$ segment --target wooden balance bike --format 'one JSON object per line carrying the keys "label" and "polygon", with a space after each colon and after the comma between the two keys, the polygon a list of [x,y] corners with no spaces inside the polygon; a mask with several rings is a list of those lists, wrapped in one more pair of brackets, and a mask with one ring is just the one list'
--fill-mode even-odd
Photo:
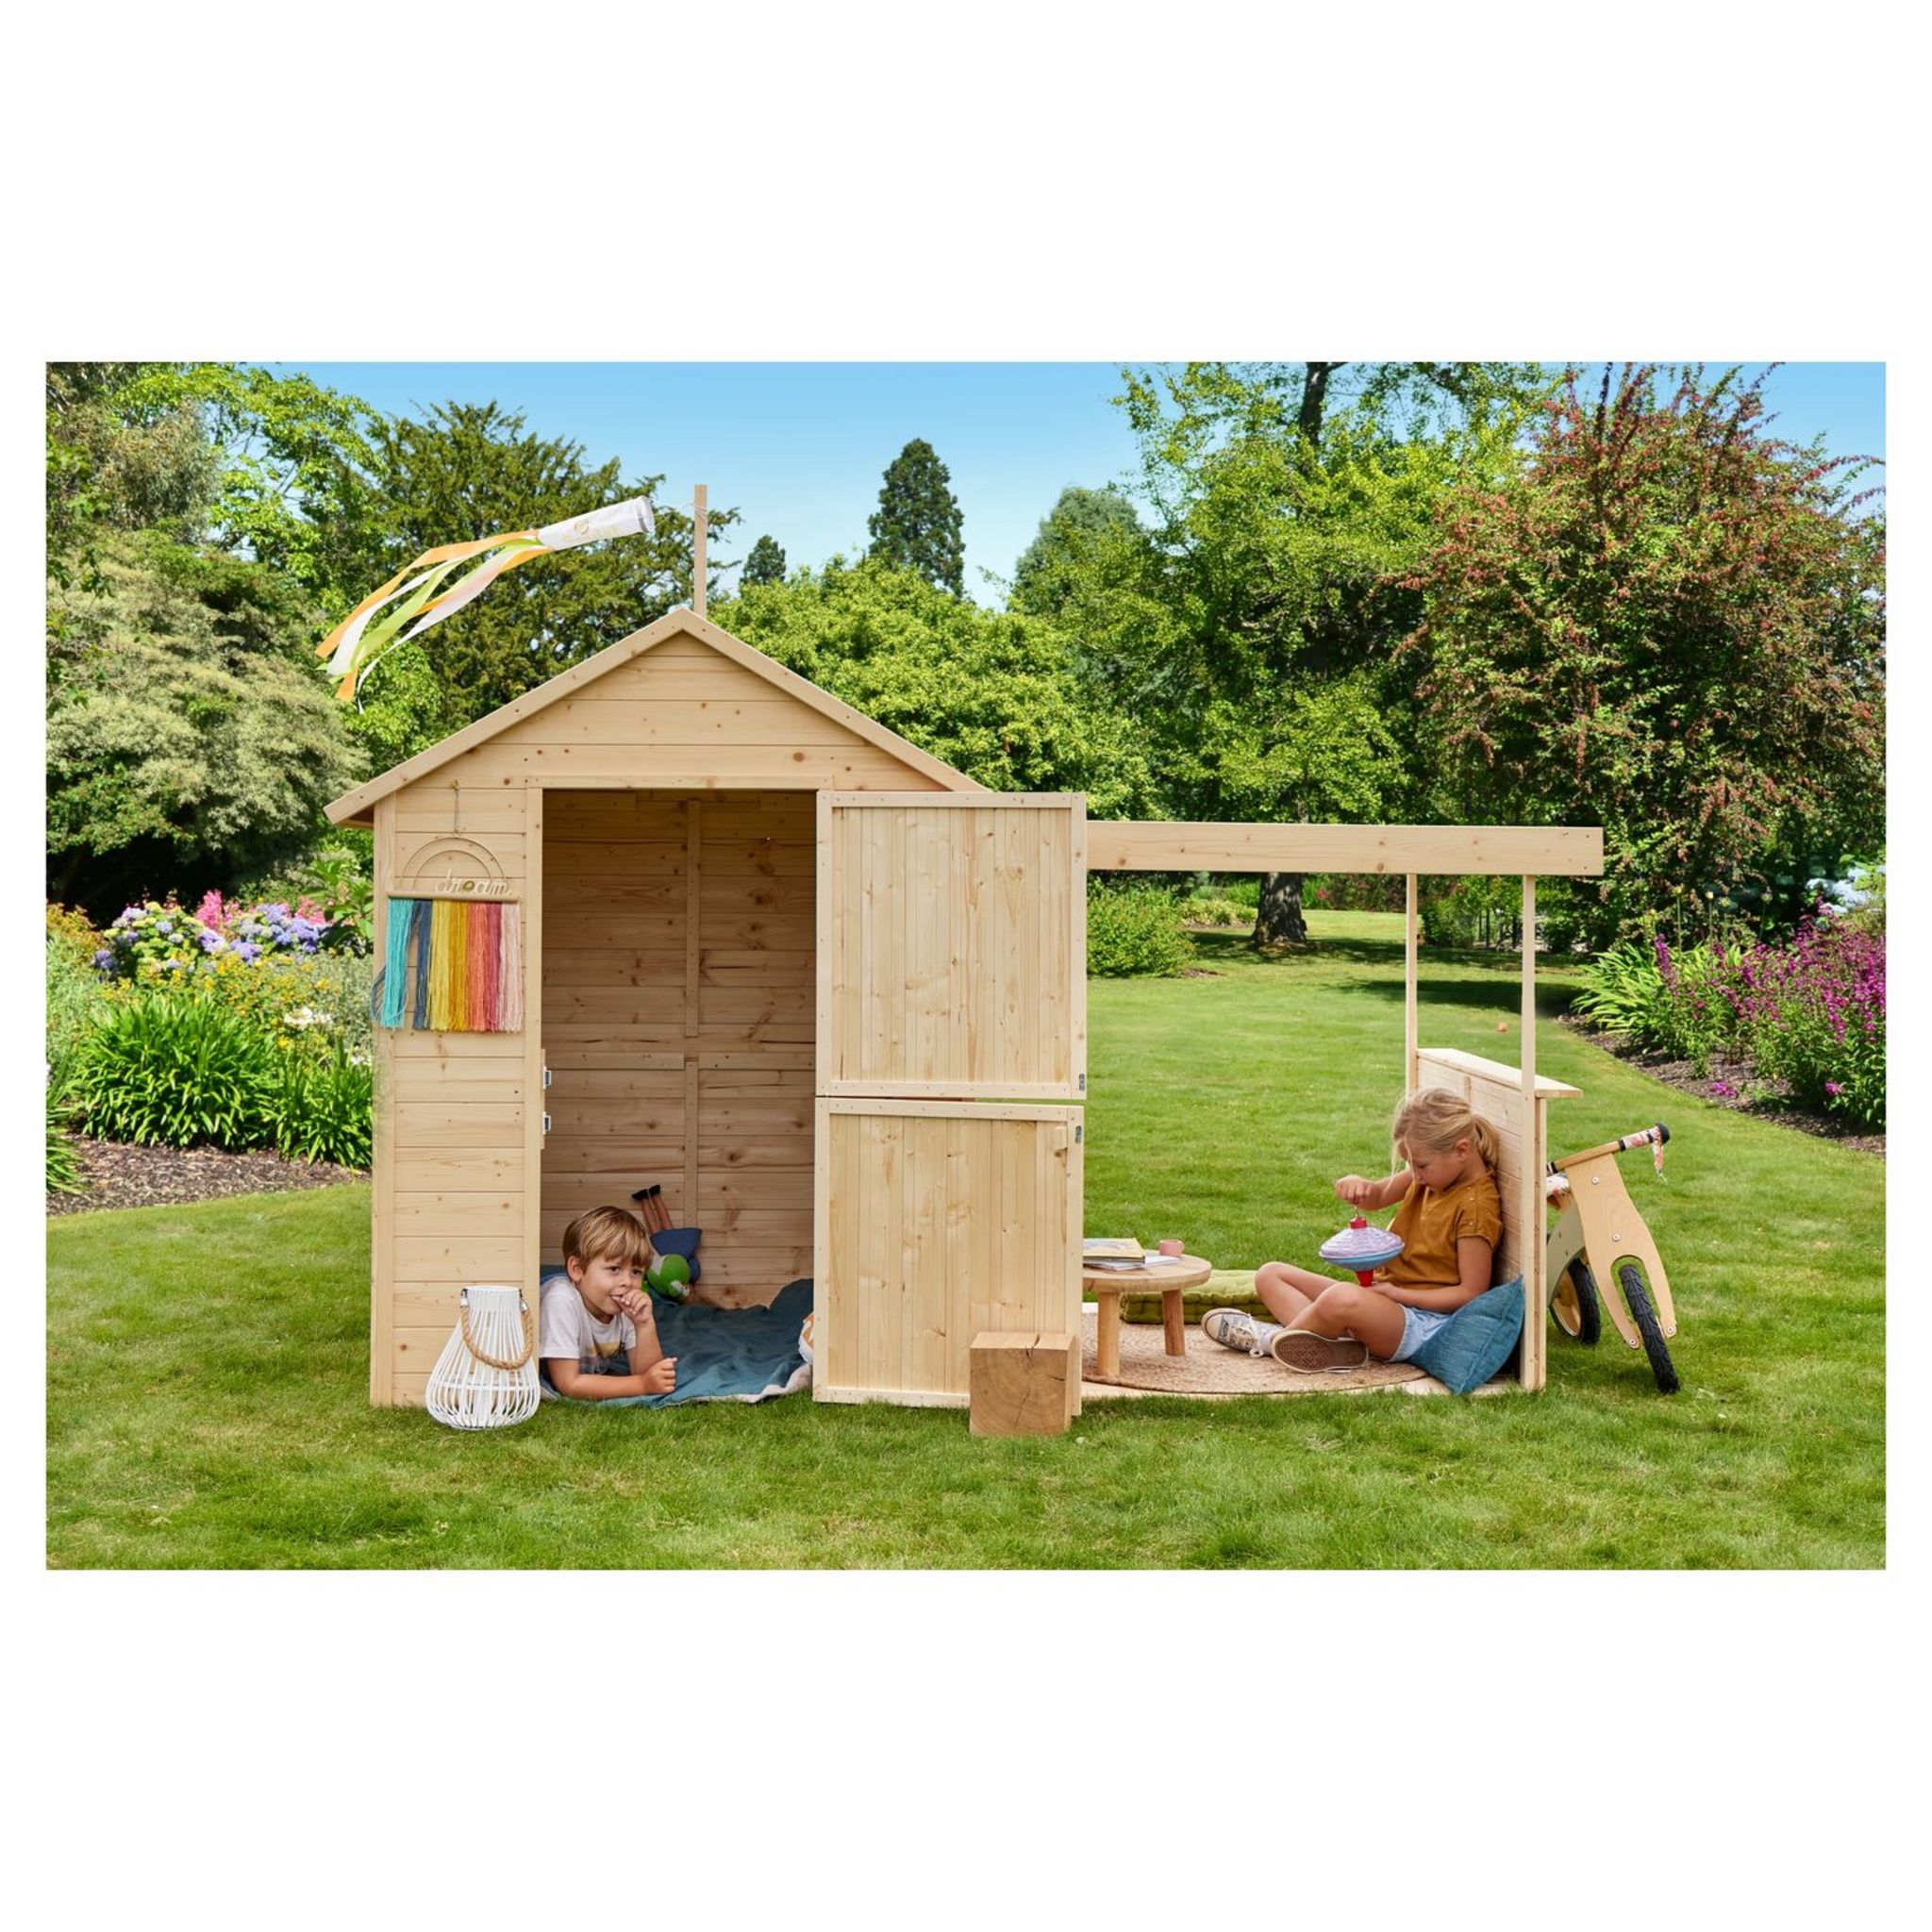
{"label": "wooden balance bike", "polygon": [[1616,1164],[1616,1156],[1636,1146],[1652,1145],[1658,1173],[1669,1129],[1661,1124],[1547,1164],[1546,1200],[1557,1216],[1546,1238],[1546,1272],[1552,1318],[1565,1334],[1586,1345],[1596,1345],[1601,1334],[1601,1307],[1607,1305],[1614,1326],[1628,1347],[1643,1349],[1660,1392],[1675,1393],[1681,1386],[1665,1343],[1677,1330],[1668,1278],[1650,1232],[1627,1192]]}

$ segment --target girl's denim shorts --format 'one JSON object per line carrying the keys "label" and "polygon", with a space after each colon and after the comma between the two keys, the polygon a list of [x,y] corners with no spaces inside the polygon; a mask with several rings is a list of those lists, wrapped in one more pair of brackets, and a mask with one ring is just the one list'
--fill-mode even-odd
{"label": "girl's denim shorts", "polygon": [[1404,1330],[1398,1346],[1391,1360],[1407,1361],[1453,1318],[1448,1313],[1404,1306]]}

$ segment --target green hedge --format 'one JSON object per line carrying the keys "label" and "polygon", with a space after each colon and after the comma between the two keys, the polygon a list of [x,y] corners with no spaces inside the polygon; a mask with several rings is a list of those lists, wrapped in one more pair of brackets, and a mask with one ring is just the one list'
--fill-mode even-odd
{"label": "green hedge", "polygon": [[1182,908],[1172,892],[1158,886],[1141,883],[1120,885],[1098,879],[1089,881],[1088,914],[1088,971],[1098,976],[1175,975],[1191,964],[1195,955],[1185,926]]}

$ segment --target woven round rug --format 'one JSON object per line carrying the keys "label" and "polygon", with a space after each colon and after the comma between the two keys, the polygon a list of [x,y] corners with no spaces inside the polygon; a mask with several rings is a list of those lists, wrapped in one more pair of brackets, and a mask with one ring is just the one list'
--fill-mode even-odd
{"label": "woven round rug", "polygon": [[1314,1374],[1292,1371],[1269,1357],[1258,1358],[1221,1346],[1191,1324],[1185,1332],[1186,1356],[1167,1357],[1160,1326],[1122,1324],[1120,1376],[1104,1383],[1097,1373],[1097,1312],[1090,1308],[1083,1314],[1083,1382],[1101,1393],[1110,1389],[1193,1395],[1298,1395],[1374,1391],[1429,1379],[1417,1364],[1371,1361],[1359,1369]]}

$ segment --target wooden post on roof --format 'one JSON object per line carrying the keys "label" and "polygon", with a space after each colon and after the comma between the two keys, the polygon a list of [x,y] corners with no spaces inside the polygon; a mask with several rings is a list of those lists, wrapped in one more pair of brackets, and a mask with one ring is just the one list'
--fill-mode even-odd
{"label": "wooden post on roof", "polygon": [[1543,1169],[1546,1156],[1537,1106],[1535,972],[1536,938],[1536,877],[1525,874],[1523,878],[1523,968],[1520,1060],[1524,1091],[1524,1141],[1521,1158],[1519,1216],[1524,1299],[1524,1324],[1521,1347],[1521,1386],[1528,1391],[1541,1390],[1545,1379],[1546,1324],[1544,1257]]}
{"label": "wooden post on roof", "polygon": [[693,611],[701,618],[706,612],[708,566],[707,556],[708,487],[702,483],[695,486],[693,518]]}
{"label": "wooden post on roof", "polygon": [[1417,1091],[1419,1040],[1418,978],[1418,883],[1416,874],[1410,872],[1407,874],[1405,954],[1405,1096],[1412,1095]]}

